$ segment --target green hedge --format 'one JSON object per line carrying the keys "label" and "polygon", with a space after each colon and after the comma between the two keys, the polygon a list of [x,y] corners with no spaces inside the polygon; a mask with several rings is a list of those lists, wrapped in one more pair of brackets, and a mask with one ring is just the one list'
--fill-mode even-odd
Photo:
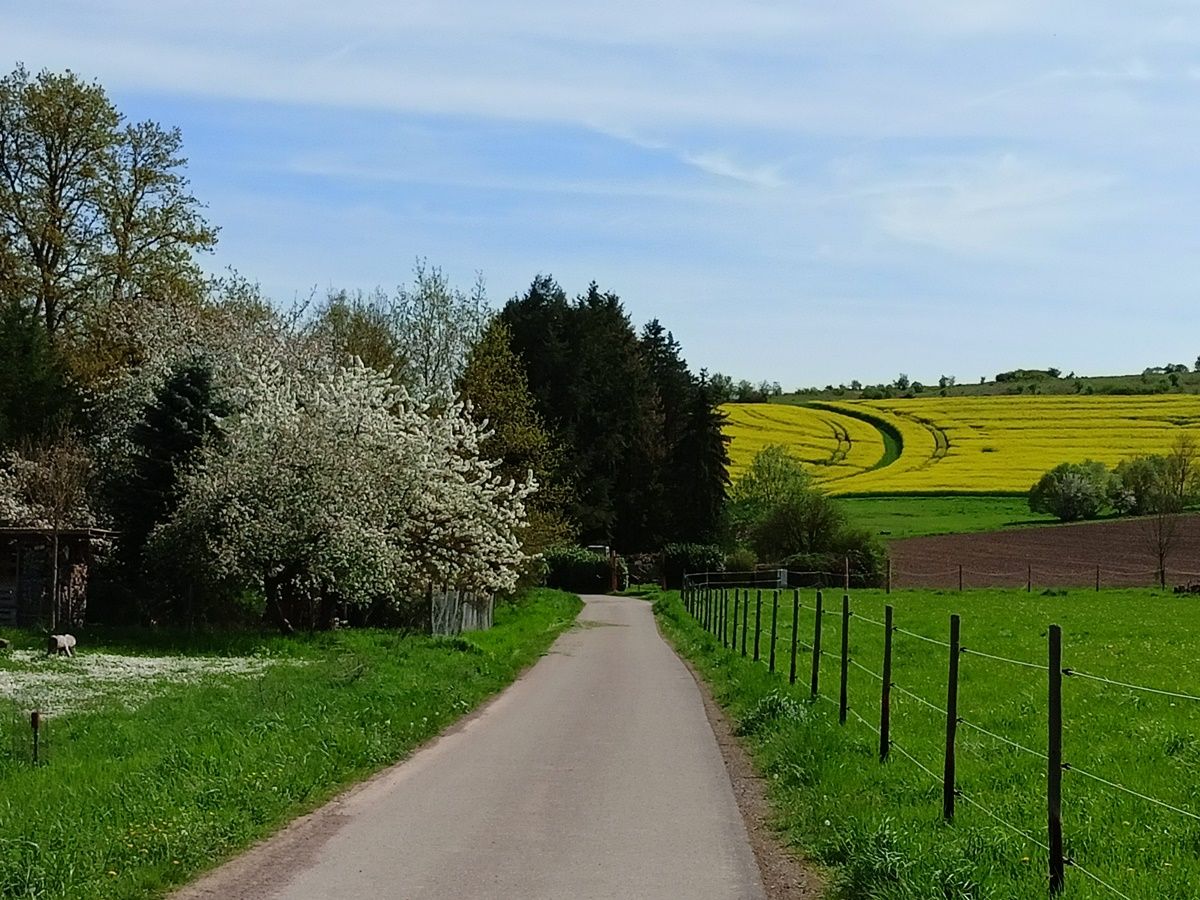
{"label": "green hedge", "polygon": [[612,589],[610,560],[606,555],[576,547],[549,548],[542,556],[546,569],[545,582],[546,586],[572,592],[586,594],[607,593]]}
{"label": "green hedge", "polygon": [[677,589],[682,587],[684,575],[690,573],[723,571],[725,553],[719,545],[691,543],[673,543],[665,546],[662,551],[664,575],[668,589]]}

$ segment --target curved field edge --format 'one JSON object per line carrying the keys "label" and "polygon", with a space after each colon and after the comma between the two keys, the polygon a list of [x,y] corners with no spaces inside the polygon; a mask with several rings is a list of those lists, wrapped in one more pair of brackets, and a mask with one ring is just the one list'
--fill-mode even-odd
{"label": "curved field edge", "polygon": [[[303,664],[272,666],[256,678],[231,678],[191,686],[173,685],[134,711],[115,704],[48,723],[43,766],[0,756],[0,895],[44,898],[159,897],[330,799],[344,788],[401,759],[510,684],[574,621],[583,604],[573,594],[537,589],[515,604],[498,606],[494,628],[449,639],[379,630],[350,630],[292,638],[270,637],[257,640],[257,654],[296,660]],[[6,745],[23,746],[29,727],[13,716]],[[234,635],[230,641],[242,649],[246,636]],[[211,654],[214,638],[202,639]]]}
{"label": "curved field edge", "polygon": [[808,467],[818,481],[829,484],[865,473],[878,465],[887,452],[884,440],[878,429],[863,420],[833,411],[800,405],[729,403],[721,406],[725,419],[723,429],[729,440],[730,473],[735,479],[748,468],[754,456],[765,447],[777,444],[785,446]]}
{"label": "curved field edge", "polygon": [[851,411],[831,403],[811,402],[803,405],[863,421],[876,429],[879,433],[884,445],[884,452],[880,459],[867,471],[875,471],[886,467],[898,461],[902,457],[904,442],[900,431],[893,425],[880,417],[856,410]]}

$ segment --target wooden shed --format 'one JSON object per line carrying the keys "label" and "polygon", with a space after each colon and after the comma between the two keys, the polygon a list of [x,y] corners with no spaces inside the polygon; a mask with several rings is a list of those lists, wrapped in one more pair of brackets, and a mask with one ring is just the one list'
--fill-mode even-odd
{"label": "wooden shed", "polygon": [[53,570],[51,564],[56,537],[52,529],[24,527],[0,527],[0,625],[28,627],[64,627],[82,625],[85,616],[88,575],[98,544],[112,535],[97,529],[60,529],[57,535],[58,553],[58,604],[51,604]]}

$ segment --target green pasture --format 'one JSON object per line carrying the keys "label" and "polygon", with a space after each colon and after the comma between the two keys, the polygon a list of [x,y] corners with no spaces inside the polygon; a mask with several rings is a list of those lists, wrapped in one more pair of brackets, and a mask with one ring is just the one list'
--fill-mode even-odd
{"label": "green pasture", "polygon": [[999,530],[1024,526],[1050,524],[1056,521],[1052,516],[1031,513],[1025,496],[930,496],[897,495],[893,496],[838,497],[837,501],[855,526],[868,529],[871,533],[885,537],[896,538]]}
{"label": "green pasture", "polygon": [[[198,636],[101,632],[84,636],[75,660],[37,658],[21,645],[34,645],[35,636],[8,633],[18,648],[0,659],[0,685],[35,702],[39,694],[51,704],[39,765],[32,764],[27,700],[8,700],[12,714],[0,717],[5,734],[0,747],[0,896],[18,898],[136,898],[157,896],[323,802],[339,789],[399,759],[509,683],[573,621],[581,605],[573,595],[543,589],[516,604],[497,607],[495,628],[452,639],[380,630],[347,630],[288,638],[242,634]],[[187,667],[200,658],[214,669],[237,662],[226,674],[193,677]],[[123,665],[130,669],[125,689],[108,690],[107,674]],[[93,674],[78,681],[60,678],[58,670]],[[90,686],[88,697],[72,697],[71,683]],[[183,666],[184,681],[166,679]],[[76,700],[81,708],[55,716]]]}
{"label": "green pasture", "polygon": [[[809,701],[810,651],[800,647],[798,684],[788,687],[792,593],[781,595],[776,675],[768,673],[772,592],[764,592],[760,663],[731,650],[696,625],[676,594],[662,595],[655,606],[664,629],[682,653],[695,662],[740,726],[769,784],[781,829],[802,852],[834,869],[835,896],[847,898],[1031,900],[1047,896],[1046,824],[1046,762],[1037,755],[1047,748],[1047,625],[1063,626],[1063,666],[1109,679],[1200,696],[1200,602],[1149,590],[1075,591],[1046,596],[997,589],[961,593],[860,591],[851,597],[848,724],[838,725],[841,592],[830,592],[823,630],[819,701]],[[1122,892],[1113,894],[1076,868],[1067,868],[1065,898],[1131,897],[1182,900],[1200,897],[1200,821],[1098,783],[1078,771],[1096,775],[1191,813],[1200,813],[1200,702],[1124,688],[1074,676],[1063,680],[1064,746],[1063,808],[1066,854],[1086,870]],[[961,615],[963,653],[960,658],[957,815],[952,825],[942,821],[942,773],[946,730],[945,715],[923,703],[946,706],[948,649],[899,631],[893,638],[892,752],[884,765],[879,760],[880,682],[885,631],[879,625],[890,602],[898,628],[946,642],[952,612]],[[799,618],[800,641],[813,641],[815,591],[803,590]],[[753,654],[754,607],[751,603],[748,651]],[[976,729],[981,728],[1035,752],[1031,754]],[[1015,660],[1009,663],[977,655],[972,649]],[[924,772],[902,749],[935,774]]]}

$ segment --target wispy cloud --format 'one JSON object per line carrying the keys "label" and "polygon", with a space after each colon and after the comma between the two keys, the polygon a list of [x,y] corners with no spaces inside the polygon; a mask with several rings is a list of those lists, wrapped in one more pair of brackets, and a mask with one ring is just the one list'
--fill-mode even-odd
{"label": "wispy cloud", "polygon": [[928,166],[924,179],[878,187],[876,213],[880,226],[889,234],[901,240],[959,254],[1001,257],[1033,252],[1042,257],[1052,252],[1054,238],[1095,224],[1101,194],[1114,180],[1102,174],[1040,164],[1007,153],[998,157],[946,161]]}
{"label": "wispy cloud", "polygon": [[[675,309],[693,362],[790,383],[895,376],[919,351],[931,373],[1011,367],[1004,342],[1029,341],[1027,330],[1007,324],[1010,309],[1037,309],[1049,324],[1086,304],[1092,333],[1076,359],[1064,351],[1054,364],[1083,371],[1090,355],[1146,344],[1175,357],[1200,326],[1194,302],[1194,209],[1200,202],[1191,150],[1199,143],[1200,7],[1171,0],[1062,0],[857,0],[817,5],[780,0],[613,0],[605,4],[533,0],[341,0],[110,0],[58,0],[6,6],[0,56],[99,78],[123,107],[184,128],[194,188],[223,232],[216,264],[234,263],[284,298],[318,283],[396,281],[418,253],[466,276],[481,267],[502,297],[538,270],[554,271],[575,288],[596,277],[625,295],[637,318]],[[864,352],[852,361],[838,341],[813,341],[804,356],[784,363],[761,352],[763,335],[847,333]],[[922,336],[974,317],[988,321],[987,339],[964,337],[930,352]],[[1176,323],[1167,337],[1152,325],[1156,309]],[[1147,324],[1128,319],[1128,298],[1137,295]]]}
{"label": "wispy cloud", "polygon": [[709,174],[761,188],[779,188],[786,184],[777,166],[768,165],[758,166],[746,166],[733,160],[723,153],[712,151],[697,153],[684,153],[681,157],[683,161]]}

